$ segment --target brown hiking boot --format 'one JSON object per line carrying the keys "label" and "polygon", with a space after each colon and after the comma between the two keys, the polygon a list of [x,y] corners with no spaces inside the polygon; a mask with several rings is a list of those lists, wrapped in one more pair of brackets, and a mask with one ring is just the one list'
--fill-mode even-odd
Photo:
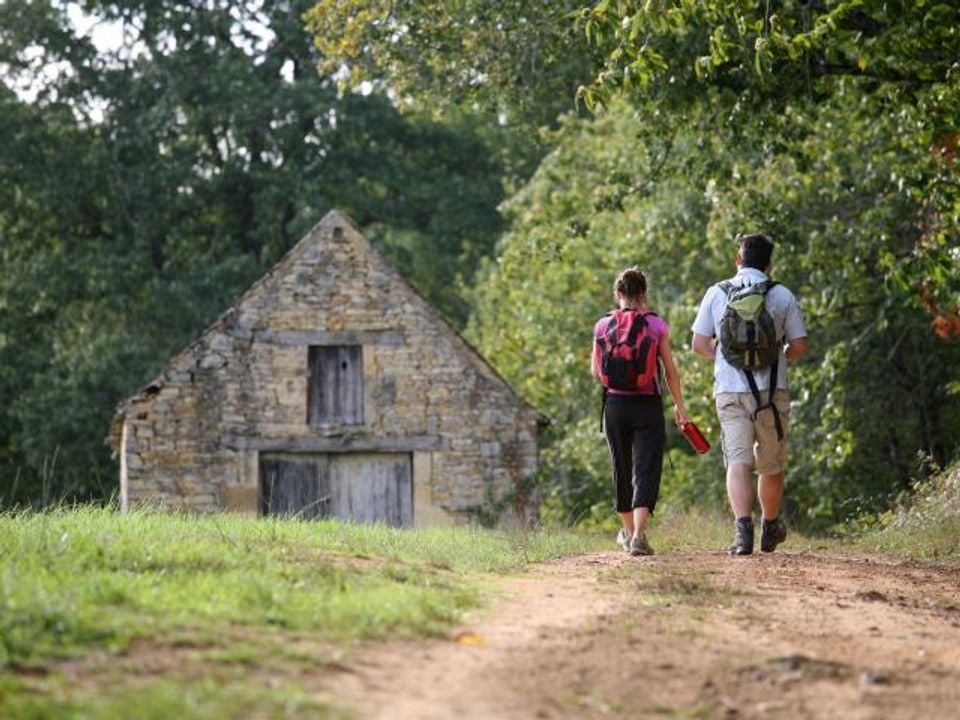
{"label": "brown hiking boot", "polygon": [[742,556],[752,554],[754,547],[754,527],[752,521],[748,518],[737,519],[734,540],[728,548],[729,554]]}
{"label": "brown hiking boot", "polygon": [[778,518],[772,521],[762,520],[760,540],[760,548],[761,552],[768,553],[773,552],[779,544],[785,541],[787,534],[787,528],[785,524],[781,519]]}

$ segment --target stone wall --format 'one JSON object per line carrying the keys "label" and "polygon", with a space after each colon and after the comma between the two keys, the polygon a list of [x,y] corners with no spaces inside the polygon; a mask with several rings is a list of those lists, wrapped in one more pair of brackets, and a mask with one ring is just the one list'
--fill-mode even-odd
{"label": "stone wall", "polygon": [[[333,211],[190,347],[173,359],[163,375],[121,407],[121,495],[124,506],[147,503],[198,511],[230,509],[257,513],[258,453],[267,451],[322,452],[397,450],[412,453],[416,524],[465,521],[471,508],[511,494],[520,482],[536,470],[538,415],[431,309],[345,218]],[[354,344],[362,345],[364,425],[338,427],[309,426],[307,422],[308,346]]]}

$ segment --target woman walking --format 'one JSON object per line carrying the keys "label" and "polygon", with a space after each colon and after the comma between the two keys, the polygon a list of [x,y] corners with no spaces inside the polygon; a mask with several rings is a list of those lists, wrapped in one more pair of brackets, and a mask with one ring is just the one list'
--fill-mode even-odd
{"label": "woman walking", "polygon": [[648,308],[646,277],[634,266],[623,271],[615,280],[614,293],[617,308],[595,324],[592,363],[593,373],[604,386],[603,425],[612,460],[616,511],[622,520],[617,542],[632,555],[650,555],[654,552],[646,537],[647,522],[654,510],[658,498],[665,441],[664,413],[658,370],[662,365],[664,378],[675,403],[675,416],[678,426],[687,421],[679,376],[670,351],[668,323]]}

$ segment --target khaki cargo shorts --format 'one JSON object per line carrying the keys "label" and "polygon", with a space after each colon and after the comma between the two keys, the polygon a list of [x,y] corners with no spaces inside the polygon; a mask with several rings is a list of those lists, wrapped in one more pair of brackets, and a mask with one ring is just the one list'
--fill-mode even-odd
{"label": "khaki cargo shorts", "polygon": [[[777,474],[785,470],[790,406],[789,392],[785,390],[777,390],[774,395],[774,403],[778,409],[784,434],[783,440],[778,440],[773,411],[768,409],[761,411],[754,420],[757,404],[752,393],[719,393],[716,397],[716,406],[721,428],[721,441],[725,465],[736,464],[752,465],[756,472],[765,475]],[[765,400],[768,392],[761,390],[761,397]]]}

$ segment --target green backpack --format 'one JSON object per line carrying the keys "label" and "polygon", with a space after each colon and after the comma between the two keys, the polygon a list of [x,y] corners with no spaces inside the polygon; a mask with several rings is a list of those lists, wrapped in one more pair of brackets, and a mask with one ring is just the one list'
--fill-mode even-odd
{"label": "green backpack", "polygon": [[[723,357],[728,364],[744,373],[757,404],[756,416],[760,411],[769,409],[773,412],[776,429],[780,440],[784,437],[781,419],[773,400],[776,387],[783,341],[777,337],[775,322],[765,306],[766,295],[778,283],[768,280],[748,286],[737,286],[728,281],[720,284],[720,289],[727,295],[728,303],[720,324],[720,347]],[[753,372],[767,368],[771,369],[767,403],[763,403]]]}
{"label": "green backpack", "polygon": [[766,294],[778,283],[769,280],[740,288],[728,281],[720,284],[720,289],[727,295],[728,303],[720,325],[720,343],[723,357],[732,367],[745,371],[754,371],[772,367],[779,359],[781,348],[773,319],[765,307]]}

